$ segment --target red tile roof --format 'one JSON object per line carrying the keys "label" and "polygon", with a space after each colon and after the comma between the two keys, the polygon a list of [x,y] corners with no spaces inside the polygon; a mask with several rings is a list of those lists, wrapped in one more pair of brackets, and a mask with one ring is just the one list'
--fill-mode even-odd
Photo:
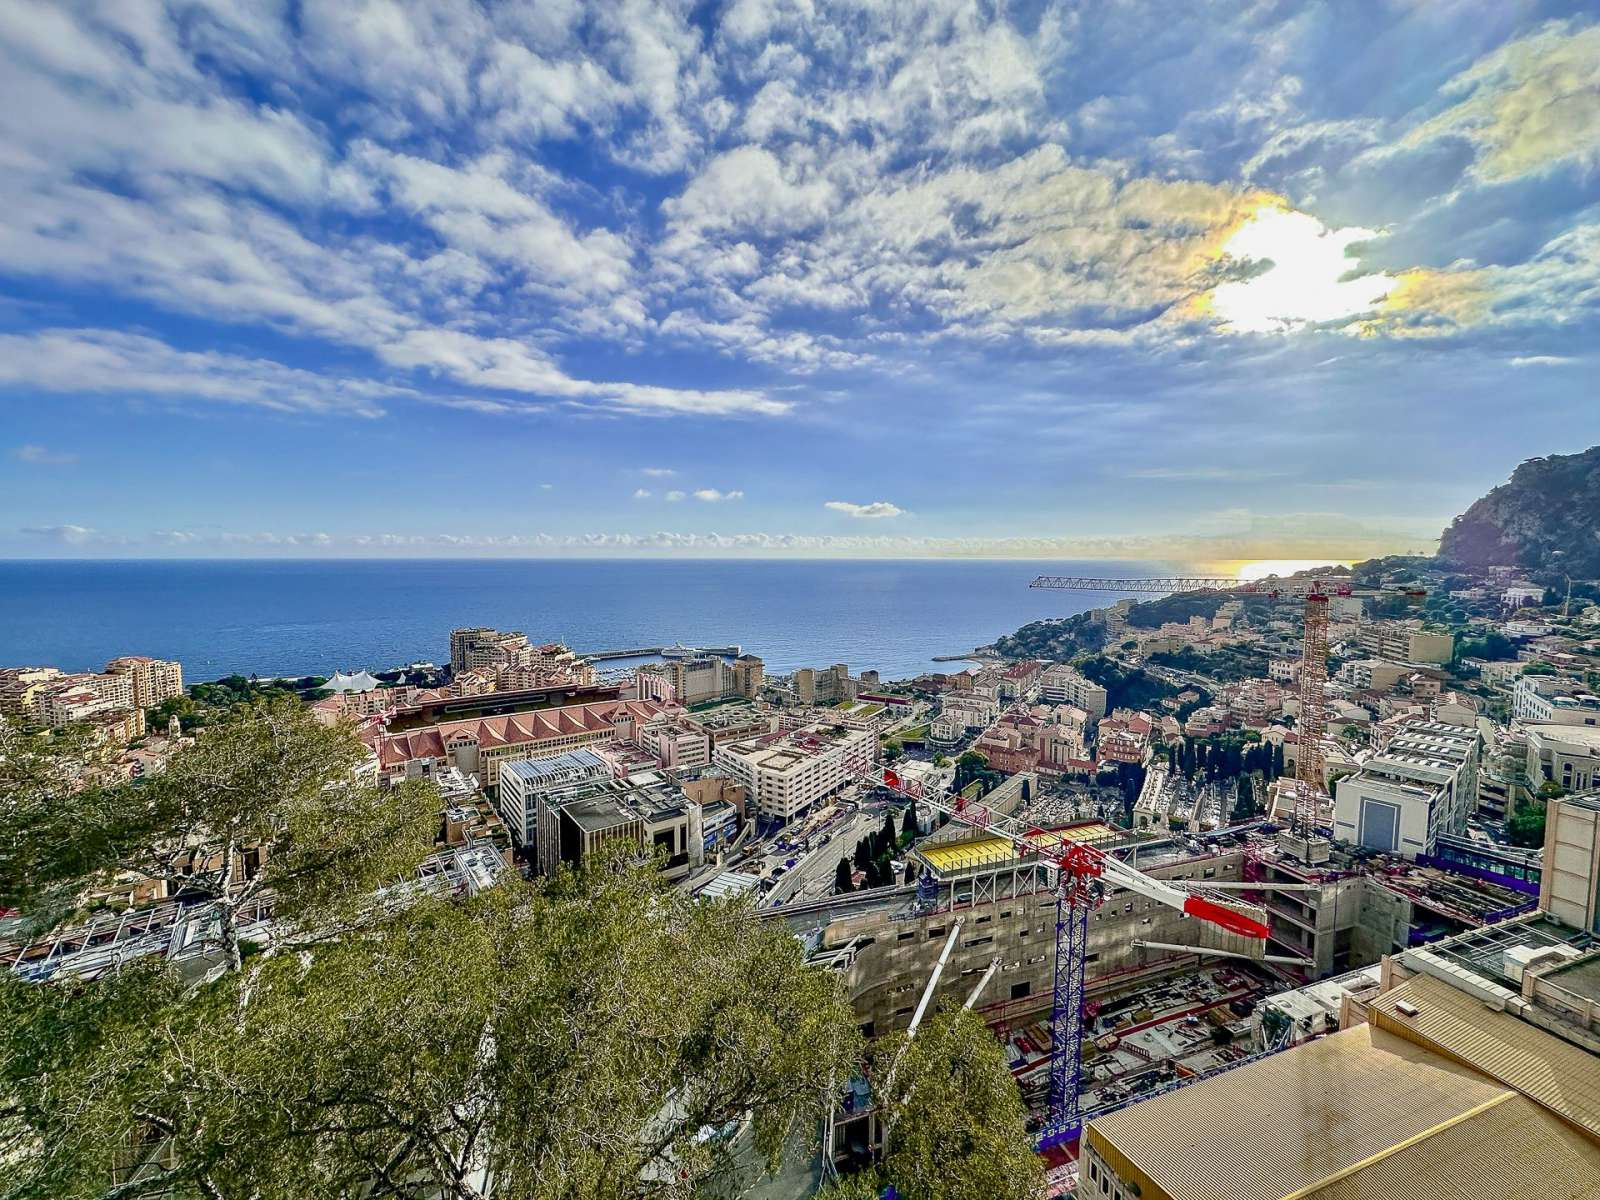
{"label": "red tile roof", "polygon": [[382,767],[400,766],[414,759],[444,757],[446,744],[470,739],[483,748],[531,743],[614,727],[619,721],[631,720],[636,724],[664,712],[666,707],[651,701],[604,701],[494,717],[459,720],[401,733],[388,733],[375,729],[367,735],[369,744],[377,753]]}

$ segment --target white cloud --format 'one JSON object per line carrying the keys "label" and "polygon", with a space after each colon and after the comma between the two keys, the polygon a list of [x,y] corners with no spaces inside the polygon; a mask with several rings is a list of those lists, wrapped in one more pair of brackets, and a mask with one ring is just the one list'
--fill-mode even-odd
{"label": "white cloud", "polygon": [[711,503],[738,501],[744,499],[744,492],[740,490],[723,491],[713,488],[704,488],[693,491],[693,496],[696,500]]}
{"label": "white cloud", "polygon": [[633,492],[633,499],[640,500],[651,498],[653,493],[648,489],[639,488]]}
{"label": "white cloud", "polygon": [[883,519],[897,517],[904,513],[903,509],[887,501],[879,501],[863,504],[837,500],[825,502],[824,508],[840,512],[857,519]]}
{"label": "white cloud", "polygon": [[96,530],[77,524],[60,524],[48,526],[25,527],[19,531],[26,535],[64,544],[74,545],[79,544],[95,536]]}
{"label": "white cloud", "polygon": [[668,502],[678,502],[685,499],[685,492],[678,490],[669,490],[664,495],[664,499]]}
{"label": "white cloud", "polygon": [[143,335],[91,329],[58,329],[29,334],[0,334],[0,387],[64,393],[126,394],[171,400],[202,400],[264,407],[278,410],[376,416],[382,413],[381,401],[404,394],[404,390],[366,380],[324,375],[289,367],[270,360],[216,352],[185,352]]}
{"label": "white cloud", "polygon": [[639,473],[648,477],[657,478],[668,478],[677,474],[676,470],[672,468],[656,467],[643,467],[639,469]]}
{"label": "white cloud", "polygon": [[1510,361],[1511,365],[1516,367],[1533,366],[1564,366],[1578,362],[1576,358],[1568,356],[1547,355],[1514,356]]}
{"label": "white cloud", "polygon": [[16,448],[12,453],[12,457],[22,462],[35,465],[70,465],[78,462],[78,455],[72,453],[53,451],[44,446],[33,444],[25,444]]}

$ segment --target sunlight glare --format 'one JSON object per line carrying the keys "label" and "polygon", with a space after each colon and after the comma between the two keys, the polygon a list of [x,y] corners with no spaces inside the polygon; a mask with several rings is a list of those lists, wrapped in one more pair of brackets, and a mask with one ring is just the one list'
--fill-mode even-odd
{"label": "sunlight glare", "polygon": [[1265,204],[1229,237],[1220,249],[1224,256],[1240,261],[1270,261],[1272,266],[1251,278],[1220,284],[1211,291],[1209,308],[1224,320],[1224,328],[1234,332],[1287,332],[1305,325],[1337,321],[1372,310],[1392,288],[1395,278],[1382,272],[1346,278],[1356,261],[1347,255],[1348,246],[1375,236],[1375,231],[1358,227],[1330,230],[1311,215]]}
{"label": "sunlight glare", "polygon": [[1237,570],[1237,577],[1242,581],[1259,580],[1273,575],[1287,576],[1296,572],[1329,566],[1350,566],[1352,562],[1345,560],[1300,560],[1276,559],[1274,560],[1258,560],[1241,563]]}

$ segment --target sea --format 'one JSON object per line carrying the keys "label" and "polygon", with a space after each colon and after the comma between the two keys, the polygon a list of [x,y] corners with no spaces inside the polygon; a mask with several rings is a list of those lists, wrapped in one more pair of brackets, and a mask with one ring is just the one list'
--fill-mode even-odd
{"label": "sea", "polygon": [[447,662],[450,629],[470,625],[522,630],[536,640],[560,641],[583,653],[669,644],[738,647],[762,657],[772,673],[843,662],[854,672],[873,668],[892,680],[939,668],[935,657],[964,654],[1035,619],[1069,616],[1115,599],[1099,593],[1029,590],[1038,574],[1151,575],[1168,573],[1163,564],[1012,560],[709,560],[651,559],[317,560],[0,560],[0,665],[53,665],[69,671],[96,670],[118,654],[144,654],[180,662],[191,683],[229,675],[296,676],[362,669],[381,670],[420,661]]}

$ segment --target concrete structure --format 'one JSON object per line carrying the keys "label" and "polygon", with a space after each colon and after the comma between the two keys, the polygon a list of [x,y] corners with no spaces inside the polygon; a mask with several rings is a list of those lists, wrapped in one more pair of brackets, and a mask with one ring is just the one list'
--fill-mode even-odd
{"label": "concrete structure", "polygon": [[1368,759],[1358,774],[1342,778],[1335,787],[1334,838],[1370,849],[1411,858],[1432,853],[1438,833],[1461,833],[1477,804],[1477,776],[1481,742],[1476,731],[1435,722],[1419,722],[1395,734],[1382,752]]}
{"label": "concrete structure", "polygon": [[1600,792],[1586,795],[1554,799],[1548,803],[1539,900],[1539,907],[1561,922],[1576,928],[1600,934]]}
{"label": "concrete structure", "polygon": [[1055,664],[1043,672],[1039,680],[1040,697],[1053,702],[1070,704],[1087,711],[1091,720],[1098,720],[1107,714],[1107,694],[1104,688],[1088,679],[1068,664]]}
{"label": "concrete structure", "polygon": [[530,648],[526,635],[520,632],[504,632],[485,627],[456,628],[450,635],[450,660],[452,673],[457,674],[469,670],[493,670],[507,661],[515,651]]}
{"label": "concrete structure", "polygon": [[714,765],[745,785],[755,814],[764,821],[786,823],[797,814],[839,791],[878,759],[878,735],[872,731],[816,723],[791,732],[775,734],[752,741],[731,742],[716,746],[713,756]]}
{"label": "concrete structure", "polygon": [[1430,632],[1423,629],[1421,620],[1379,621],[1362,625],[1357,632],[1357,640],[1362,649],[1371,655],[1400,662],[1444,664],[1450,662],[1454,652],[1454,636],[1447,632]]}
{"label": "concrete structure", "polygon": [[1526,772],[1532,788],[1536,791],[1542,783],[1553,782],[1568,792],[1583,792],[1600,786],[1600,728],[1550,723],[1526,723],[1521,728],[1527,744]]}

